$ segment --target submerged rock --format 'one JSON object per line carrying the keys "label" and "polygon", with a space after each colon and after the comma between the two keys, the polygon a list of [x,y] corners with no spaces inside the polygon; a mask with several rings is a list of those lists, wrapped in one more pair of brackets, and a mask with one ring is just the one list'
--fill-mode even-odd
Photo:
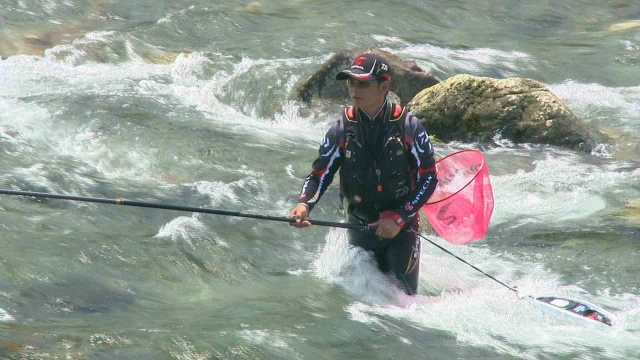
{"label": "submerged rock", "polygon": [[630,224],[635,225],[640,225],[640,199],[634,199],[632,200],[628,200],[625,205],[624,209],[619,211],[620,216],[627,220]]}
{"label": "submerged rock", "polygon": [[259,13],[262,6],[261,2],[262,1],[259,0],[251,2],[250,3],[241,5],[236,7],[236,11],[245,12],[253,14],[257,14]]}
{"label": "submerged rock", "polygon": [[0,55],[3,59],[15,55],[33,55],[40,56],[44,54],[45,50],[60,44],[68,42],[81,34],[78,29],[66,28],[59,26],[36,24],[29,24],[30,26],[24,26],[19,27],[15,26],[10,27],[0,30]]}
{"label": "submerged rock", "polygon": [[607,126],[603,126],[599,129],[614,142],[614,146],[605,147],[605,155],[609,155],[616,160],[639,162],[638,154],[640,154],[640,138],[632,135],[623,133],[620,131]]}
{"label": "submerged rock", "polygon": [[607,31],[612,32],[624,31],[634,29],[640,27],[640,20],[631,20],[627,21],[614,24],[608,27]]}
{"label": "submerged rock", "polygon": [[83,274],[70,274],[51,283],[38,284],[20,292],[23,297],[30,300],[29,305],[52,314],[79,314],[106,313],[121,309],[135,302],[135,297],[133,292],[120,286],[109,280],[103,279],[95,275]]}

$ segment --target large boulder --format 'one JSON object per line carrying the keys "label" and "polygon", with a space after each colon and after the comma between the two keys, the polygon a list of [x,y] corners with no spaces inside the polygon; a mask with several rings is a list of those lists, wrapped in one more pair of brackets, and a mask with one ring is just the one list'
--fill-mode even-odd
{"label": "large boulder", "polygon": [[535,143],[555,145],[590,152],[599,143],[610,141],[607,137],[579,119],[541,82],[524,78],[497,79],[467,75],[457,75],[420,92],[407,105],[410,110],[423,121],[429,133],[444,141],[473,141],[490,142],[497,134],[516,143]]}
{"label": "large boulder", "polygon": [[390,91],[397,95],[402,103],[406,104],[419,92],[440,82],[438,78],[424,71],[414,61],[406,61],[389,52],[376,49],[361,49],[357,50],[347,50],[339,52],[323,63],[318,70],[305,80],[298,83],[293,92],[295,97],[311,106],[313,98],[344,101],[350,97],[345,82],[334,79],[337,73],[349,67],[352,61],[359,55],[365,51],[370,51],[384,57],[389,63],[391,74]]}

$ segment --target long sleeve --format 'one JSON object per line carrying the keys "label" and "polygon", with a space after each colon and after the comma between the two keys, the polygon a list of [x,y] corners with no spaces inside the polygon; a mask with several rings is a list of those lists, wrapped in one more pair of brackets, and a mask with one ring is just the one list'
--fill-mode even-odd
{"label": "long sleeve", "polygon": [[318,156],[312,165],[312,171],[304,181],[299,199],[300,202],[308,205],[310,211],[315,206],[322,196],[324,192],[332,182],[335,175],[343,161],[342,149],[344,140],[342,133],[341,121],[339,119],[328,131],[320,146]]}

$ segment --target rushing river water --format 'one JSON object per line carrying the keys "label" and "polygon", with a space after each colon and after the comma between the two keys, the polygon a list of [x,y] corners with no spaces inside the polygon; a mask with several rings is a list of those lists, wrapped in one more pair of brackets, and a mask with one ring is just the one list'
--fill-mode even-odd
{"label": "rushing river water", "polygon": [[[591,155],[537,144],[513,144],[503,140],[495,147],[458,143],[435,145],[440,156],[462,149],[482,149],[489,165],[496,204],[487,238],[465,246],[453,246],[427,232],[430,239],[488,273],[530,295],[564,295],[598,304],[614,315],[614,327],[571,323],[546,313],[433,245],[423,242],[419,299],[410,299],[398,293],[376,269],[367,253],[348,248],[344,231],[318,227],[299,231],[279,222],[58,200],[0,195],[0,359],[640,359],[640,170],[637,152],[615,157],[615,148],[603,146]],[[543,81],[579,117],[619,135],[622,141],[640,137],[640,2],[627,0],[607,1],[426,0],[390,1],[265,0],[251,3],[242,1],[0,0],[0,188],[168,203],[287,217],[325,132],[337,117],[340,104],[331,105],[302,118],[298,102],[288,100],[294,85],[340,49],[373,46],[393,52],[443,79],[462,73],[500,78],[519,76]],[[336,185],[329,189],[311,217],[331,221],[342,221]]]}

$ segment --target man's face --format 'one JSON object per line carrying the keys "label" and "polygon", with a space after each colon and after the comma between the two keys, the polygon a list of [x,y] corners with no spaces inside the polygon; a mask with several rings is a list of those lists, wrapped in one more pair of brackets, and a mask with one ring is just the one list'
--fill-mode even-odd
{"label": "man's face", "polygon": [[367,108],[374,104],[374,105],[382,102],[388,90],[389,82],[387,81],[380,83],[376,81],[368,82],[362,82],[351,78],[347,80],[350,97],[355,107],[360,108]]}

